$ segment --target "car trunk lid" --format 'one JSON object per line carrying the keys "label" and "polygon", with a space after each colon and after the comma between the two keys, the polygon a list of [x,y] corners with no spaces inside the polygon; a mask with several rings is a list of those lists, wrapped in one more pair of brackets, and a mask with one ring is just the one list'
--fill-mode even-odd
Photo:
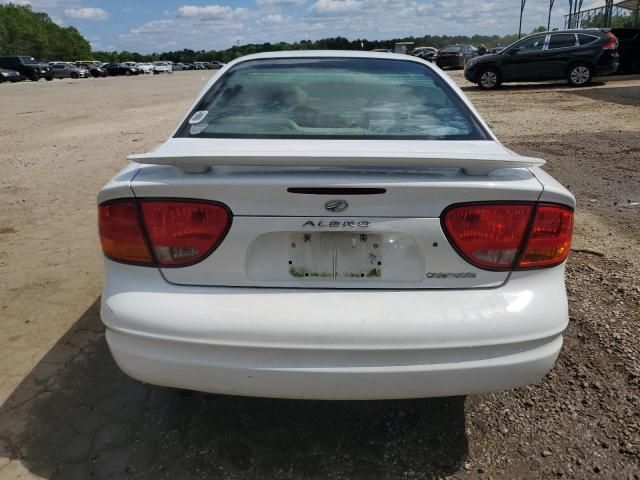
{"label": "car trunk lid", "polygon": [[[224,240],[210,256],[195,265],[177,268],[163,268],[162,272],[169,282],[185,285],[248,286],[291,288],[473,288],[498,286],[508,279],[508,272],[482,270],[466,262],[449,242],[441,226],[440,215],[449,205],[468,202],[504,202],[537,201],[543,187],[529,170],[520,166],[516,156],[494,142],[464,142],[481,144],[474,155],[510,155],[518,168],[494,169],[482,175],[469,175],[456,165],[453,151],[445,165],[405,166],[401,157],[392,157],[403,166],[331,166],[253,165],[231,166],[221,156],[211,155],[219,164],[200,174],[187,173],[178,165],[145,165],[130,184],[137,198],[189,199],[221,202],[233,212],[233,222]],[[482,143],[493,145],[493,153]]]}

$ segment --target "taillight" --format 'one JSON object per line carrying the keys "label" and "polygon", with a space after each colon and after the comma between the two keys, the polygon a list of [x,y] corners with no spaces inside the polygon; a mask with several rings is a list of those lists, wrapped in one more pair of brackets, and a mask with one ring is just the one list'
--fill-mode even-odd
{"label": "taillight", "polygon": [[508,269],[512,268],[529,222],[533,206],[529,204],[472,204],[452,207],[445,212],[444,221],[445,229],[453,243],[464,257],[471,263],[482,268],[499,269]]}
{"label": "taillight", "polygon": [[602,47],[605,49],[617,49],[618,45],[618,41],[616,36],[612,33],[610,32],[606,32],[606,34],[608,38],[607,43]]}
{"label": "taillight", "polygon": [[125,199],[108,202],[99,206],[99,232],[102,249],[106,256],[114,260],[127,263],[142,265],[153,265],[153,260],[147,246],[142,228],[140,223],[136,206],[132,199]]}
{"label": "taillight", "polygon": [[573,227],[573,211],[567,207],[553,204],[514,203],[501,204],[468,204],[451,207],[444,212],[442,221],[445,232],[453,245],[467,261],[478,267],[493,270],[510,270],[516,268],[536,268],[552,266],[562,263],[567,257],[569,253]]}
{"label": "taillight", "polygon": [[[211,202],[183,200],[129,199],[106,203],[100,206],[100,235],[104,252],[111,259],[122,262],[143,265],[166,267],[175,267],[191,265],[204,259],[219,245],[228,231],[232,220],[231,214],[225,206]],[[111,230],[118,232],[114,249]],[[136,255],[129,254],[135,249]]]}
{"label": "taillight", "polygon": [[567,207],[549,204],[539,204],[536,209],[535,216],[532,223],[525,248],[518,262],[518,267],[525,268],[543,267],[556,265],[563,262],[569,255],[573,231],[573,212]]}
{"label": "taillight", "polygon": [[159,266],[182,266],[195,263],[203,259],[211,253],[223,239],[230,226],[231,215],[227,208],[219,204],[188,201],[174,201],[142,200],[141,205],[142,215],[148,237]]}

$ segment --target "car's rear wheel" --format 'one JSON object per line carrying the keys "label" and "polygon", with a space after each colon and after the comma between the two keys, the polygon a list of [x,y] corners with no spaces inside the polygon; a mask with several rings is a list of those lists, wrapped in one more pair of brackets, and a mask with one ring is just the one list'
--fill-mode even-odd
{"label": "car's rear wheel", "polygon": [[73,72],[71,74],[71,78],[74,79],[78,79],[79,77],[79,75],[77,73]]}
{"label": "car's rear wheel", "polygon": [[478,75],[478,79],[477,83],[479,87],[488,90],[497,88],[501,84],[501,79],[500,75],[498,71],[492,68],[487,68],[480,71]]}
{"label": "car's rear wheel", "polygon": [[567,77],[568,83],[573,86],[582,86],[588,84],[592,79],[593,75],[591,67],[585,64],[577,64],[570,67]]}

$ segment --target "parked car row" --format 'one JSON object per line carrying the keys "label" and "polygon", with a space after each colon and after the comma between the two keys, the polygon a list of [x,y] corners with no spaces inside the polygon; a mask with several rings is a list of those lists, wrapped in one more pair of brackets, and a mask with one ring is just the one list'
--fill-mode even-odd
{"label": "parked car row", "polygon": [[87,60],[73,62],[59,61],[52,61],[47,64],[39,62],[32,56],[2,56],[0,60],[0,82],[15,82],[23,80],[39,81],[42,77],[49,81],[58,78],[69,78],[76,79],[93,77],[97,78],[110,76],[170,73],[183,70],[195,70],[220,69],[225,63],[217,62],[176,63],[169,61],[161,61],[141,63],[135,62],[121,62],[105,63],[97,61]]}
{"label": "parked car row", "polygon": [[[561,80],[566,79],[571,86],[581,86],[589,84],[595,76],[604,76],[616,73],[619,69],[625,73],[640,71],[640,29],[614,29],[593,28],[585,29],[557,30],[532,34],[520,39],[508,46],[497,46],[488,50],[482,45],[477,49],[471,45],[451,45],[438,50],[433,47],[417,47],[410,54],[437,64],[441,68],[453,68],[464,69],[464,74],[466,79],[484,89],[495,89],[505,82],[528,82]],[[618,35],[623,39],[623,44],[619,44]]]}

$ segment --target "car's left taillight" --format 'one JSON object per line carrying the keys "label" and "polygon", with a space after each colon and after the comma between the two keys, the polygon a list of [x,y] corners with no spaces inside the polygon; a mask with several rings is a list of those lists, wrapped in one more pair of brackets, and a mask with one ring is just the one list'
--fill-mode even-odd
{"label": "car's left taillight", "polygon": [[232,215],[227,207],[219,203],[195,200],[137,199],[120,199],[100,204],[99,209],[99,229],[101,242],[104,253],[110,259],[124,263],[147,266],[172,267],[188,266],[201,261],[213,252],[222,241],[230,228]]}

